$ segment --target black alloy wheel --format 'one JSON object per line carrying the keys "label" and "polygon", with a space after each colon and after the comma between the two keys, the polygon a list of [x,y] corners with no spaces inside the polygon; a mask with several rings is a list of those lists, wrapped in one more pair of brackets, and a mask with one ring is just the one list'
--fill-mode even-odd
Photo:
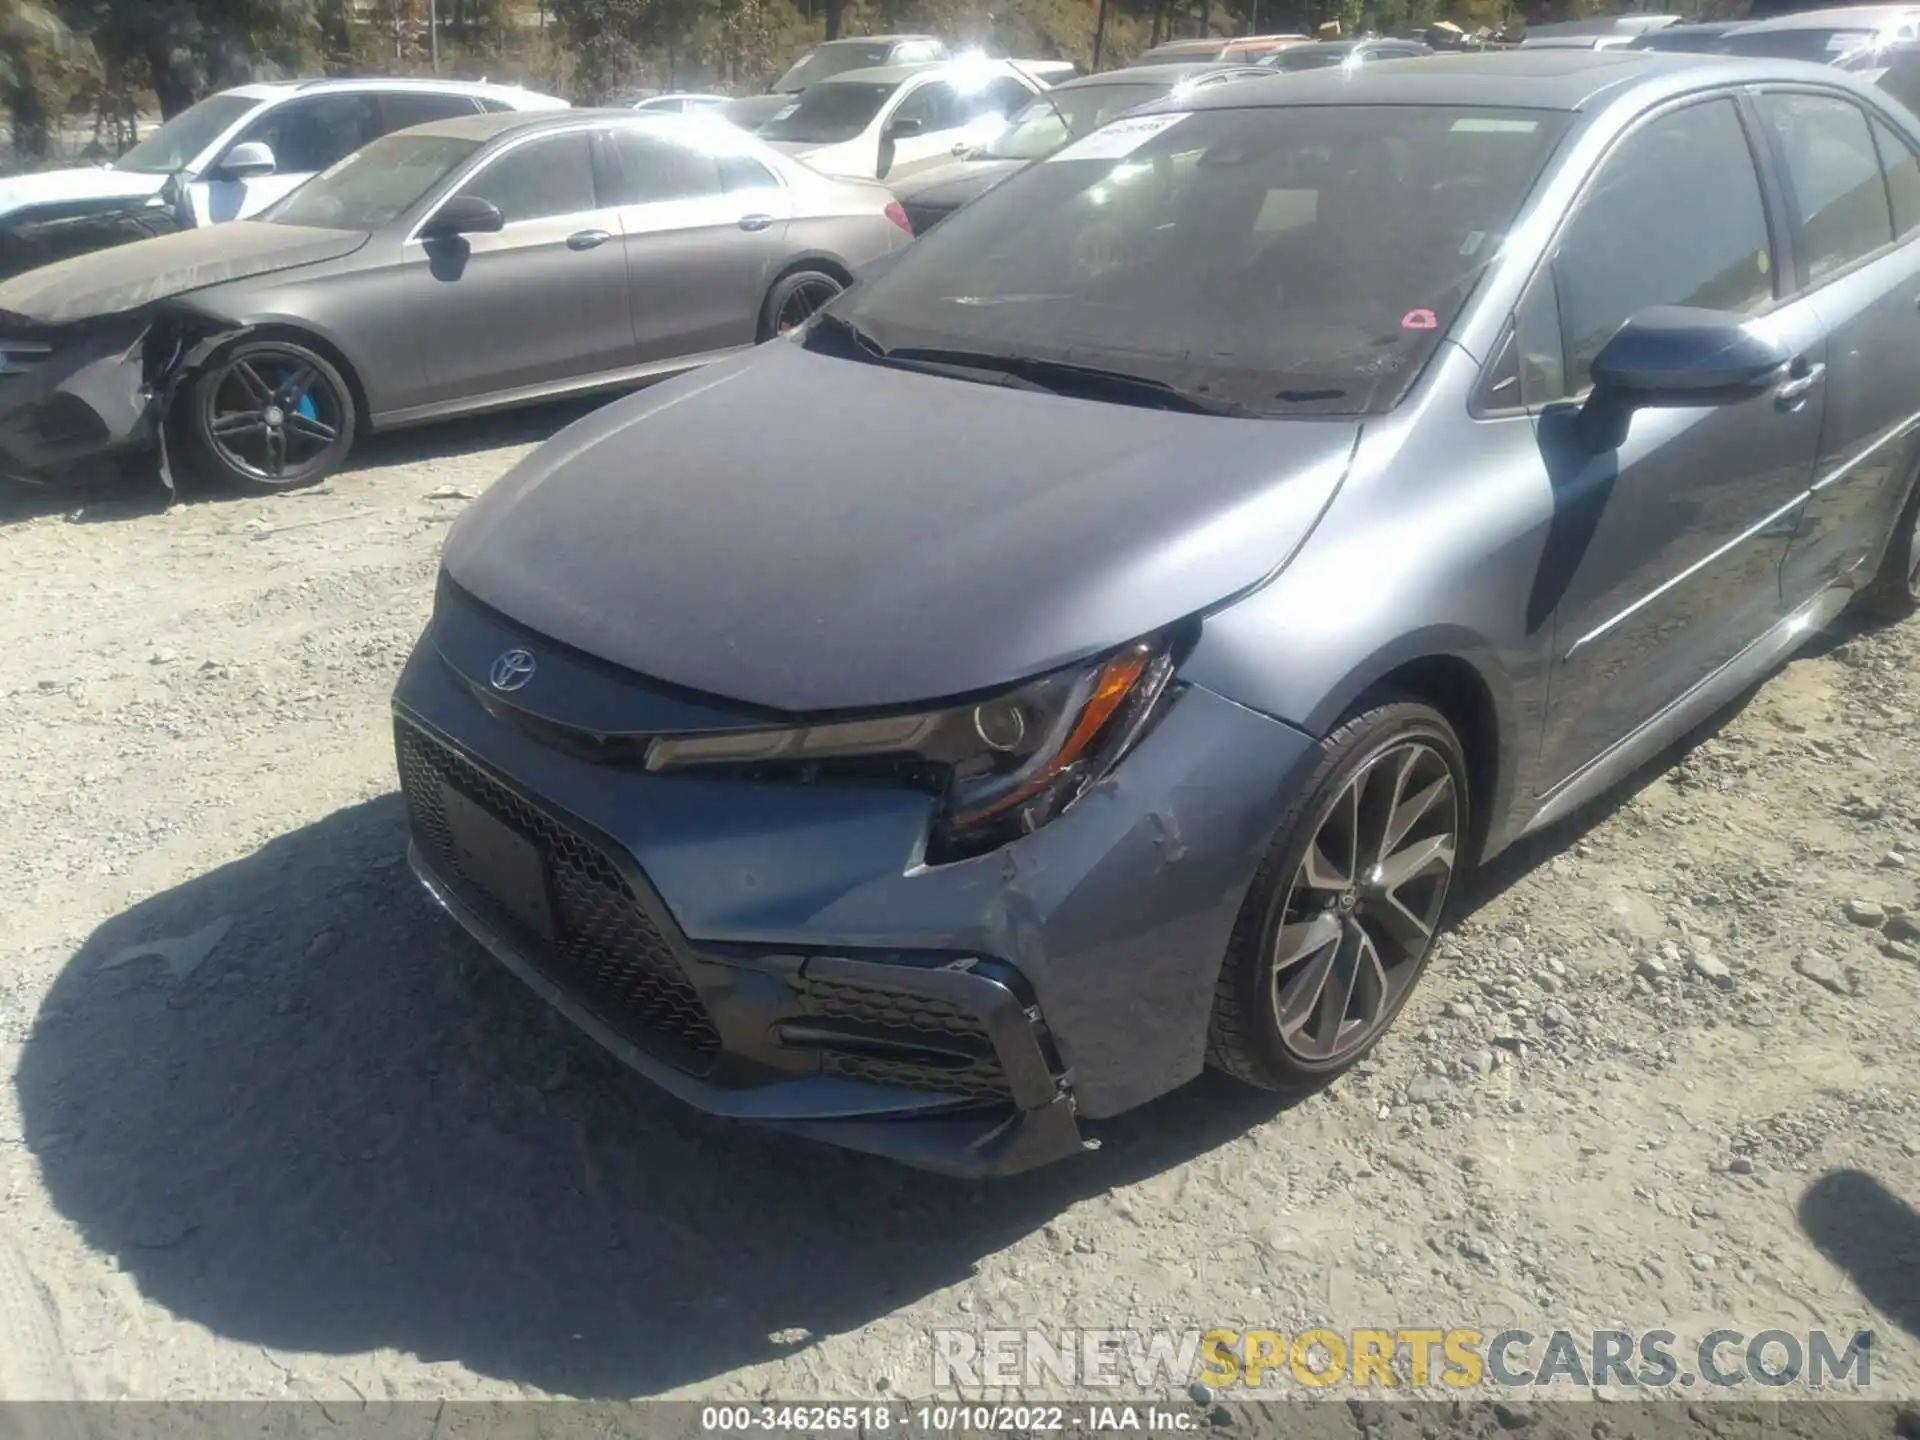
{"label": "black alloy wheel", "polygon": [[785,334],[799,327],[844,290],[842,284],[832,276],[820,271],[806,270],[786,275],[773,287],[764,306],[760,338],[764,340]]}
{"label": "black alloy wheel", "polygon": [[1402,701],[1374,707],[1348,720],[1322,743],[1322,762],[1289,813],[1243,904],[1218,985],[1208,1052],[1214,1066],[1260,1088],[1289,1089],[1326,1079],[1360,1059],[1392,1024],[1426,966],[1456,872],[1466,864],[1468,795],[1463,749],[1446,719],[1424,704]]}
{"label": "black alloy wheel", "polygon": [[242,342],[217,358],[193,383],[191,402],[191,438],[209,477],[229,487],[255,493],[273,493],[315,484],[332,474],[351,449],[357,421],[350,389],[335,367],[318,353],[291,341]]}

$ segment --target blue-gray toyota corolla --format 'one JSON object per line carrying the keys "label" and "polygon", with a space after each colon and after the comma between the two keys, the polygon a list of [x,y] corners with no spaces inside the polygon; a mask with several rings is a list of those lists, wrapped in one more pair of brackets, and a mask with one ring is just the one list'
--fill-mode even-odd
{"label": "blue-gray toyota corolla", "polygon": [[1558,818],[1647,761],[1853,601],[1898,616],[1915,604],[1920,335],[1920,120],[1842,74],[1793,63],[1618,51],[1431,58],[1223,85],[1108,125],[961,211],[794,334],[597,412],[544,444],[475,503],[449,536],[433,617],[394,698],[414,867],[435,898],[517,974],[628,1062],[696,1106],[957,1174],[1005,1174],[1079,1150],[1085,1127],[1216,1068],[1274,1090],[1323,1082],[1368,1050],[1403,1007],[1466,868]]}

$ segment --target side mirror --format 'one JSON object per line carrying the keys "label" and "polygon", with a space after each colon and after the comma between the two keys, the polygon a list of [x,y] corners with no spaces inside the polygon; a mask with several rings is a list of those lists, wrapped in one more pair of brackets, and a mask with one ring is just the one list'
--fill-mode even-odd
{"label": "side mirror", "polygon": [[262,177],[273,174],[278,166],[271,146],[259,141],[245,141],[236,145],[224,156],[216,170],[217,178],[225,180],[243,180]]}
{"label": "side mirror", "polygon": [[481,197],[470,195],[456,195],[445,202],[420,231],[420,238],[426,241],[447,240],[466,235],[499,232],[504,228],[504,216],[497,206]]}
{"label": "side mirror", "polygon": [[891,140],[896,140],[915,137],[921,134],[923,129],[923,122],[914,118],[895,119],[886,127],[884,138]]}
{"label": "side mirror", "polygon": [[1591,365],[1593,390],[1582,412],[1582,423],[1596,442],[1610,449],[1623,439],[1627,419],[1635,409],[1718,406],[1745,400],[1772,387],[1793,358],[1787,348],[1760,323],[1735,313],[1678,306],[1650,308],[1631,317],[1596,356]]}

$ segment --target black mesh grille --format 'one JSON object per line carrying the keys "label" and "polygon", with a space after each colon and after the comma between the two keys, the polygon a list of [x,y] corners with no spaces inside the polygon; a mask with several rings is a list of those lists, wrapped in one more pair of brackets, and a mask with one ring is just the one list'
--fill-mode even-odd
{"label": "black mesh grille", "polygon": [[859,1039],[887,1047],[888,1054],[851,1044],[846,1050],[827,1048],[823,1061],[825,1072],[857,1080],[921,1092],[1004,1100],[1012,1095],[986,1029],[972,1012],[951,1002],[878,986],[808,977],[803,983],[809,1012],[816,1018],[845,1028]]}
{"label": "black mesh grille", "polygon": [[[439,873],[457,883],[463,901],[482,911],[489,923],[514,936],[519,949],[557,984],[576,996],[633,1042],[697,1074],[709,1069],[720,1042],[702,1000],[619,870],[599,846],[488,777],[452,750],[403,724],[397,734],[401,780],[415,836]],[[441,796],[441,783],[448,784],[534,843],[542,854],[550,880],[557,938],[549,942],[535,938],[460,870]]]}

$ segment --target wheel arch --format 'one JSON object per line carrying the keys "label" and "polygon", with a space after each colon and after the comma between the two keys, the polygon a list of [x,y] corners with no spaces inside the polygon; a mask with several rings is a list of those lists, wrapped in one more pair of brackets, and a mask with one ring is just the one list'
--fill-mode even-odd
{"label": "wheel arch", "polygon": [[1444,630],[1411,636],[1372,655],[1326,691],[1304,726],[1313,734],[1326,735],[1350,715],[1393,696],[1427,703],[1446,718],[1461,741],[1469,769],[1472,853],[1476,861],[1489,858],[1507,843],[1514,785],[1519,771],[1519,724],[1511,679],[1491,651],[1476,638],[1463,632]]}
{"label": "wheel arch", "polygon": [[831,276],[844,286],[851,286],[854,282],[852,268],[839,256],[823,250],[809,250],[789,255],[781,266],[767,281],[766,291],[769,295],[773,288],[790,276],[804,270],[818,270]]}
{"label": "wheel arch", "polygon": [[347,385],[355,410],[356,431],[363,435],[372,429],[373,408],[358,366],[340,339],[324,327],[304,318],[273,314],[237,317],[225,316],[203,311],[183,309],[179,317],[197,326],[214,326],[243,333],[235,334],[233,343],[248,340],[275,340],[304,345],[323,357],[338,371]]}

